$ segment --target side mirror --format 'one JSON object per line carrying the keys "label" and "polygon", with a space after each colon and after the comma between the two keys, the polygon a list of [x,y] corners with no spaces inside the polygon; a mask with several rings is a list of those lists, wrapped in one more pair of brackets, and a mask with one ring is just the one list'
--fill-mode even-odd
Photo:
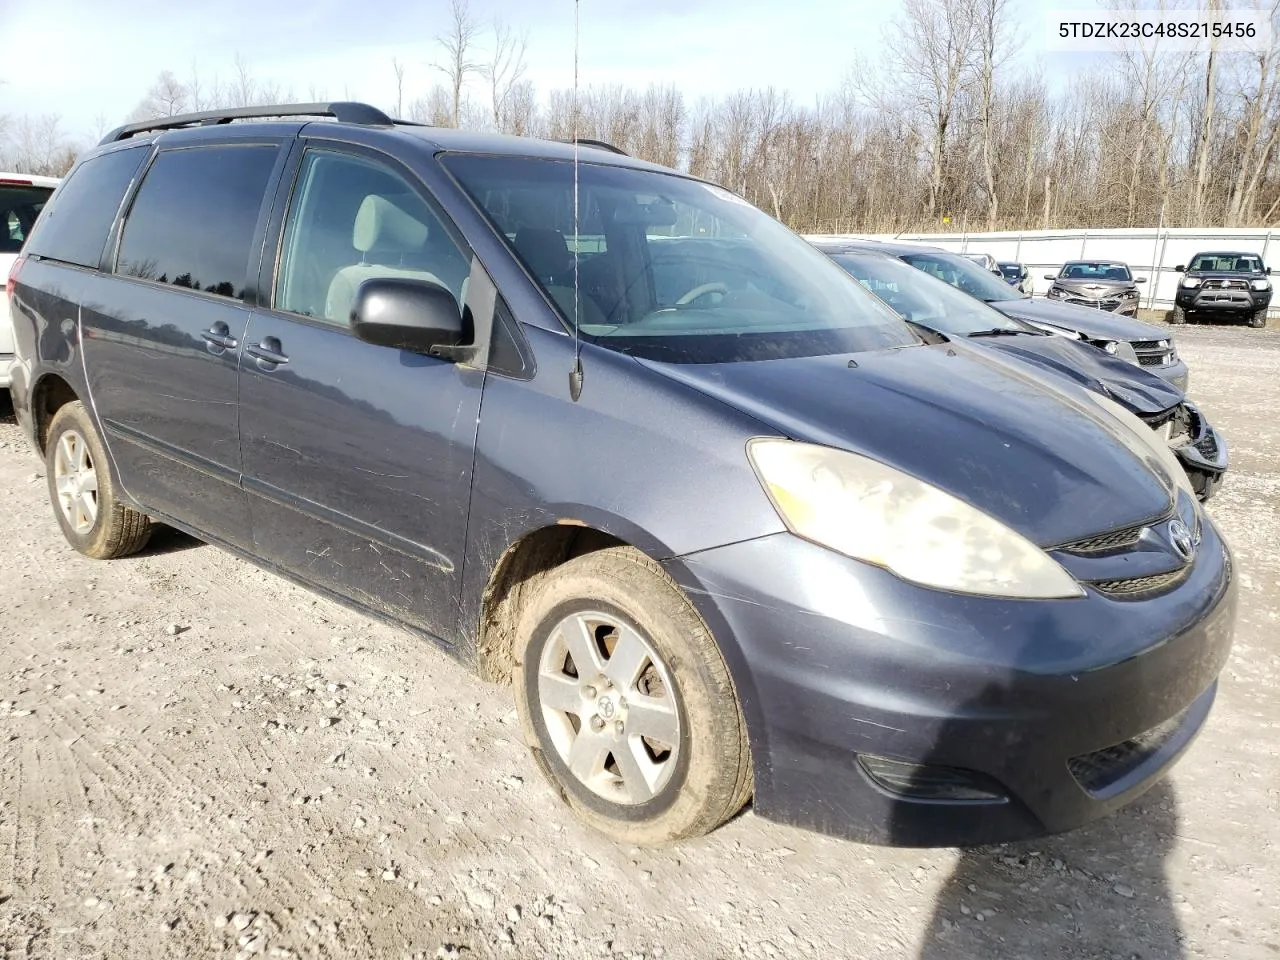
{"label": "side mirror", "polygon": [[350,319],[352,331],[359,340],[374,344],[459,360],[459,346],[467,337],[463,315],[453,294],[440,285],[428,281],[399,277],[366,279],[357,289]]}
{"label": "side mirror", "polygon": [[1185,272],[1185,265],[1178,265],[1173,269],[1179,273]]}
{"label": "side mirror", "polygon": [[1134,283],[1141,284],[1147,282],[1147,277],[1140,277],[1135,279]]}
{"label": "side mirror", "polygon": [[1271,275],[1271,271],[1272,272],[1270,267],[1268,267],[1264,269],[1267,276]]}
{"label": "side mirror", "polygon": [[1044,279],[1052,281],[1057,279],[1057,274],[1045,274]]}

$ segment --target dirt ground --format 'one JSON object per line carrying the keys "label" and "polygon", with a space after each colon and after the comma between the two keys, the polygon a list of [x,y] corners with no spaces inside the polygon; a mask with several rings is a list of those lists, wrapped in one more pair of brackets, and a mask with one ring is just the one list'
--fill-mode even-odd
{"label": "dirt ground", "polygon": [[107,563],[84,560],[64,545],[47,503],[42,469],[23,442],[6,403],[0,413],[0,623],[0,958],[283,956],[320,957],[930,958],[1280,958],[1280,332],[1192,327],[1177,334],[1192,369],[1192,393],[1232,443],[1232,473],[1212,508],[1237,553],[1243,602],[1235,650],[1206,730],[1166,783],[1114,818],[1067,836],[976,851],[879,849],[833,840],[743,815],[706,839],[657,853],[613,845],[580,827],[544,786],[519,741],[509,691],[483,684],[432,648],[346,611],[208,546],[169,533],[138,557]]}

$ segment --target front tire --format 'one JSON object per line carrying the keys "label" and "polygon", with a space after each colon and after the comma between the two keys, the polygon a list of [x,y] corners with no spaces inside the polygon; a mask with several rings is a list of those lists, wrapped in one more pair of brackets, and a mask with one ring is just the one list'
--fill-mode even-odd
{"label": "front tire", "polygon": [[618,842],[657,847],[710,832],[741,809],[752,789],[751,764],[744,719],[725,663],[701,616],[661,567],[632,548],[610,548],[575,558],[550,573],[519,615],[517,663],[512,682],[525,737],[542,772],[581,820]]}
{"label": "front tire", "polygon": [[1259,329],[1265,327],[1267,323],[1268,315],[1267,309],[1254,311],[1250,316],[1246,324],[1251,328]]}
{"label": "front tire", "polygon": [[1183,307],[1175,306],[1169,318],[1169,323],[1173,325],[1184,325],[1187,321],[1186,313]]}
{"label": "front tire", "polygon": [[92,421],[81,403],[75,400],[60,408],[51,421],[45,448],[46,472],[49,494],[56,518],[68,543],[81,553],[95,559],[113,559],[135,553],[146,545],[152,530],[151,518],[118,502],[111,479],[106,451]]}

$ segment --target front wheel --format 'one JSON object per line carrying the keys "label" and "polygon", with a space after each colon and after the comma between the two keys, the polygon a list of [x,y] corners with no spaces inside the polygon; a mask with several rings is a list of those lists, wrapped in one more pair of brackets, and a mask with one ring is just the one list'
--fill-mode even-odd
{"label": "front wheel", "polygon": [[1179,306],[1175,306],[1169,318],[1169,323],[1175,325],[1181,325],[1185,324],[1187,319],[1184,308]]}
{"label": "front wheel", "polygon": [[45,451],[48,488],[55,515],[66,539],[77,551],[96,559],[112,559],[135,553],[146,545],[153,527],[149,517],[119,502],[116,497],[107,463],[106,451],[92,421],[81,403],[76,400],[61,407],[50,422]]}
{"label": "front wheel", "polygon": [[520,651],[512,682],[525,736],[542,772],[581,819],[616,841],[655,847],[710,832],[738,811],[751,793],[751,765],[744,718],[724,661],[705,624],[686,597],[658,565],[632,548],[610,548],[576,558],[551,572],[521,612],[518,629]]}
{"label": "front wheel", "polygon": [[1268,313],[1267,309],[1261,309],[1252,313],[1247,322],[1248,326],[1252,328],[1263,328],[1267,325]]}

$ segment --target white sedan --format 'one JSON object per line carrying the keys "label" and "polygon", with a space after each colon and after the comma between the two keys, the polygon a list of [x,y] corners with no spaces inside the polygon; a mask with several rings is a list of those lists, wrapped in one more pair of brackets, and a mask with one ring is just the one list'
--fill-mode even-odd
{"label": "white sedan", "polygon": [[[0,172],[0,273],[7,277],[36,218],[60,181],[56,178],[13,173]],[[0,388],[7,388],[10,383],[10,367],[14,351],[12,326],[7,302],[0,306]]]}

